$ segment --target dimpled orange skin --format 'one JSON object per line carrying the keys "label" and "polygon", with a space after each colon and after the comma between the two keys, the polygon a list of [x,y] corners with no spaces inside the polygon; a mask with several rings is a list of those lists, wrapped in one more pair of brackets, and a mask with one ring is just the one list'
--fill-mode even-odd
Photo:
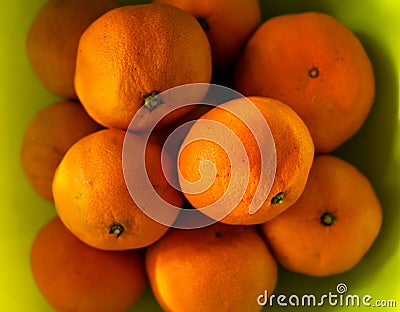
{"label": "dimpled orange skin", "polygon": [[[127,6],[115,9],[105,14],[93,23],[82,36],[79,44],[75,80],[75,85],[79,98],[89,114],[98,122],[107,127],[127,129],[136,112],[145,104],[145,100],[150,94],[162,92],[173,87],[189,83],[209,83],[211,78],[211,56],[210,47],[207,37],[195,18],[185,11],[166,4],[147,4]],[[179,114],[184,115],[188,110],[182,109]]]}
{"label": "dimpled orange skin", "polygon": [[31,248],[31,269],[36,285],[50,305],[59,312],[77,311],[82,312],[103,312],[116,311],[124,312],[136,302],[142,295],[147,284],[147,279],[144,262],[143,250],[110,252],[98,250],[83,243],[70,232],[58,217],[48,222],[37,234]]}
{"label": "dimpled orange skin", "polygon": [[83,108],[79,103],[68,101],[63,101],[51,104],[42,110],[32,119],[25,132],[21,149],[21,165],[28,179],[35,190],[43,197],[50,201],[54,201],[52,191],[52,183],[55,171],[68,149],[81,138],[94,132],[102,129],[102,127],[89,117]]}
{"label": "dimpled orange skin", "polygon": [[[96,248],[107,250],[124,250],[144,247],[153,243],[165,234],[169,227],[159,223],[149,217],[136,205],[128,191],[124,177],[122,163],[122,149],[126,132],[118,129],[106,129],[85,137],[72,146],[63,159],[56,172],[53,185],[53,191],[57,213],[63,222],[71,232],[87,244]],[[161,149],[158,145],[149,142],[146,149],[146,166],[148,177],[154,189],[163,200],[177,207],[181,206],[184,196],[169,185],[163,174],[160,161],[161,155]],[[131,138],[131,145],[142,139],[134,134],[129,134]],[[115,224],[123,226],[123,230],[119,234],[112,229]],[[135,171],[128,174],[135,175]]]}
{"label": "dimpled orange skin", "polygon": [[261,22],[261,13],[258,0],[204,0],[200,1],[182,0],[153,0],[154,3],[165,3],[173,5],[182,9],[190,13],[198,19],[208,24],[204,29],[207,35],[211,45],[213,65],[217,68],[224,68],[232,64],[237,58],[242,48],[246,41]]}
{"label": "dimpled orange skin", "polygon": [[[369,180],[351,164],[337,157],[328,155],[317,155],[312,166],[306,188],[298,201],[282,214],[262,225],[261,230],[280,264],[290,270],[313,276],[326,276],[344,272],[354,267],[363,257],[372,245],[380,230],[382,222],[382,209],[378,198]],[[335,219],[334,223],[328,226],[321,223],[321,217],[326,213],[332,213]]]}
{"label": "dimpled orange skin", "polygon": [[47,89],[61,97],[69,99],[76,99],[77,97],[74,86],[74,78],[77,49],[80,37],[87,27],[96,19],[106,12],[121,5],[117,1],[111,0],[49,0],[43,6],[37,14],[29,29],[27,36],[27,55],[33,69],[42,83]]}
{"label": "dimpled orange skin", "polygon": [[322,153],[331,152],[356,133],[365,120],[373,103],[375,94],[375,85],[373,69],[367,54],[357,37],[341,23],[330,16],[322,13],[307,12],[307,13],[283,15],[271,19],[263,23],[249,40],[244,48],[235,70],[234,79],[235,89],[247,96],[254,95],[266,96],[280,100],[292,107],[304,121],[309,128],[314,141],[316,151]]}
{"label": "dimpled orange skin", "polygon": [[231,226],[218,223],[203,228],[186,230],[172,229],[159,241],[146,249],[146,268],[149,279],[150,285],[157,300],[164,311],[185,312],[244,311],[248,312],[261,310],[261,306],[257,305],[257,297],[267,289],[269,295],[273,293],[277,280],[278,273],[276,263],[267,246],[254,226]]}
{"label": "dimpled orange skin", "polygon": [[[261,97],[249,97],[248,99],[255,105],[269,126],[275,144],[276,156],[276,168],[275,177],[270,191],[266,199],[259,209],[253,214],[249,214],[249,207],[259,183],[261,168],[261,159],[258,144],[249,128],[233,114],[219,107],[214,108],[200,118],[219,122],[231,129],[244,145],[250,165],[249,183],[240,203],[225,217],[219,221],[229,224],[254,224],[263,223],[281,213],[293,204],[300,196],[305,186],[314,155],[314,148],[311,136],[303,121],[290,107],[279,101]],[[223,146],[206,140],[209,135],[205,127],[194,124],[185,140],[187,141],[193,138],[203,137],[206,139],[193,142],[181,148],[178,161],[178,167],[180,171],[179,179],[185,179],[190,182],[197,182],[200,178],[199,167],[202,161],[209,160],[214,164],[218,173],[213,184],[204,192],[197,194],[190,194],[181,183],[183,194],[195,208],[201,208],[210,205],[224,195],[231,180],[231,166],[228,156],[223,150]],[[248,112],[247,106],[247,100],[239,99],[222,104],[221,107],[235,107],[240,110],[239,115],[245,116]],[[284,191],[284,197],[281,203],[272,203],[272,198]],[[231,144],[227,140],[226,144]],[[240,192],[239,188],[235,191]]]}

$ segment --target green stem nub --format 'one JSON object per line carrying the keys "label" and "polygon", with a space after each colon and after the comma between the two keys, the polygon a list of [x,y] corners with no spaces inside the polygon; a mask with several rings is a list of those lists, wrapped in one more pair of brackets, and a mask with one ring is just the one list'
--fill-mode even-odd
{"label": "green stem nub", "polygon": [[117,238],[123,233],[124,229],[124,228],[121,224],[117,223],[113,223],[110,227],[109,234],[113,234]]}
{"label": "green stem nub", "polygon": [[197,18],[198,23],[200,24],[203,29],[203,30],[207,30],[209,27],[209,25],[206,20],[201,18]]}
{"label": "green stem nub", "polygon": [[279,192],[278,194],[274,196],[271,200],[271,204],[273,205],[278,204],[282,204],[284,200],[284,198],[285,192]]}
{"label": "green stem nub", "polygon": [[150,93],[150,94],[145,96],[144,99],[145,100],[144,105],[150,112],[154,110],[156,108],[161,104],[162,104],[161,100],[157,96],[159,93],[155,91],[155,92]]}
{"label": "green stem nub", "polygon": [[330,226],[337,221],[333,213],[331,212],[325,212],[325,213],[321,215],[320,219],[321,223],[325,226]]}

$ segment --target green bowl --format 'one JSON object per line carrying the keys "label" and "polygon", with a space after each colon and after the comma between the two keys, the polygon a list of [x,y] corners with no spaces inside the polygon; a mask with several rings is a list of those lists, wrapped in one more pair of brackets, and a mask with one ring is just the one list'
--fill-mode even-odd
{"label": "green bowl", "polygon": [[[289,296],[294,293],[300,298],[304,295],[314,295],[318,300],[322,295],[337,294],[337,285],[344,282],[348,291],[340,297],[335,306],[326,301],[320,311],[364,311],[362,299],[368,298],[371,305],[392,305],[396,301],[397,307],[384,307],[378,311],[400,311],[400,305],[400,146],[399,78],[400,62],[400,2],[396,0],[349,0],[345,1],[325,0],[261,0],[264,19],[280,14],[308,11],[318,11],[331,14],[346,25],[359,37],[371,59],[375,70],[377,91],[375,104],[365,124],[357,134],[335,152],[359,168],[372,181],[383,207],[383,226],[380,234],[373,246],[358,265],[347,273],[325,278],[314,278],[289,272],[281,268],[276,294]],[[20,165],[19,155],[23,134],[29,122],[37,112],[57,99],[42,86],[32,71],[25,53],[25,41],[28,29],[35,15],[45,0],[15,0],[2,3],[0,26],[1,31],[0,68],[0,107],[0,140],[3,144],[3,151],[0,155],[0,189],[2,193],[1,213],[4,223],[0,228],[2,255],[0,265],[0,311],[53,311],[35,286],[30,269],[29,255],[32,242],[38,230],[55,215],[54,207],[35,193],[25,177]],[[141,300],[133,307],[131,311],[162,311],[148,289]],[[290,310],[309,311],[319,308],[303,307],[281,307],[276,303],[265,310],[272,311]],[[358,296],[361,301],[359,307],[346,306],[346,295]]]}

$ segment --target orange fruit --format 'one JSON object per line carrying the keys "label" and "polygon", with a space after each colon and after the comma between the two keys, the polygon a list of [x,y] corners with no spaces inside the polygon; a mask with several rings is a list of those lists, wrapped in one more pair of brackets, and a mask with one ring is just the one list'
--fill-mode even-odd
{"label": "orange fruit", "polygon": [[190,13],[197,18],[206,33],[211,45],[213,65],[218,68],[225,67],[232,64],[237,58],[242,47],[253,32],[259,25],[261,21],[261,13],[258,0],[205,0],[201,1],[179,0],[153,0],[154,3],[166,3],[180,8]]}
{"label": "orange fruit", "polygon": [[[145,109],[142,117],[143,123],[152,116],[157,114],[163,106],[160,101],[150,100],[156,95],[170,88],[189,83],[209,83],[211,78],[211,55],[209,42],[203,30],[194,17],[182,10],[166,4],[146,4],[120,7],[105,14],[94,22],[83,34],[80,41],[76,67],[75,86],[80,100],[90,115],[99,123],[108,127],[127,129],[133,117],[144,104]],[[179,114],[173,114],[175,119],[186,113],[187,109],[182,109]],[[164,120],[165,124],[172,121]]]}
{"label": "orange fruit", "polygon": [[79,103],[67,101],[62,101],[50,105],[42,110],[32,119],[25,132],[21,148],[21,165],[29,181],[38,194],[50,201],[53,201],[52,186],[53,177],[57,167],[61,161],[64,155],[73,144],[83,137],[103,128],[92,120],[87,114]]}
{"label": "orange fruit", "polygon": [[293,14],[278,16],[267,21],[261,25],[247,43],[239,60],[235,71],[234,84],[237,90],[247,96],[254,95],[266,96],[282,101],[292,107],[304,121],[310,130],[317,152],[326,153],[333,150],[352,136],[361,126],[365,120],[373,103],[375,94],[375,86],[373,70],[370,60],[358,38],[347,28],[337,20],[330,16],[322,13],[307,12],[299,14]]}
{"label": "orange fruit", "polygon": [[299,200],[287,210],[275,218],[262,225],[261,229],[279,262],[286,268],[293,271],[315,276],[326,276],[344,272],[352,268],[359,262],[369,249],[378,235],[382,221],[382,213],[379,201],[369,180],[351,164],[337,157],[328,155],[320,155],[315,158],[305,190]]}
{"label": "orange fruit", "polygon": [[[165,234],[169,227],[154,220],[142,211],[146,208],[138,207],[128,191],[123,170],[122,156],[125,134],[129,139],[132,151],[132,157],[136,157],[134,148],[144,142],[139,136],[115,129],[106,129],[85,137],[72,146],[61,162],[56,172],[53,185],[53,191],[57,213],[69,230],[84,242],[93,247],[106,250],[121,250],[145,247],[153,243]],[[182,195],[168,184],[161,167],[161,148],[156,144],[149,142],[146,147],[146,165],[144,165],[153,188],[163,200],[177,207],[182,204]],[[136,168],[125,168],[133,179],[137,173]],[[144,196],[148,196],[145,189]]]}
{"label": "orange fruit", "polygon": [[142,250],[113,252],[109,251],[102,251],[88,246],[75,237],[63,224],[58,217],[53,219],[40,229],[35,238],[31,250],[31,269],[36,285],[50,305],[57,311],[78,311],[87,312],[96,311],[100,312],[119,311],[124,312],[140,298],[147,284],[147,280]]}
{"label": "orange fruit", "polygon": [[77,98],[73,82],[74,80],[75,67],[78,43],[81,36],[85,29],[96,19],[107,11],[119,6],[118,1],[112,0],[70,0],[66,1],[58,0],[49,0],[43,6],[37,14],[29,29],[26,45],[28,58],[34,71],[39,79],[48,90],[64,98],[73,99]]}
{"label": "orange fruit", "polygon": [[271,294],[274,290],[277,280],[277,265],[266,244],[254,226],[233,226],[217,223],[210,226],[196,229],[184,230],[172,229],[159,241],[146,249],[146,268],[149,279],[150,285],[157,300],[164,311],[184,312],[197,311],[205,312],[224,311],[258,311],[262,309],[257,303],[257,297],[266,290]]}
{"label": "orange fruit", "polygon": [[[314,155],[314,146],[309,132],[303,121],[290,107],[279,101],[261,97],[250,97],[237,99],[224,103],[206,113],[192,126],[181,147],[178,158],[179,178],[181,188],[185,196],[194,207],[199,209],[210,206],[215,208],[203,212],[210,217],[218,220],[223,212],[228,214],[219,221],[230,224],[252,224],[263,223],[281,213],[296,201],[301,194],[305,186]],[[261,127],[259,119],[268,124],[272,137],[269,142],[262,143],[259,138],[270,137]],[[228,133],[217,127],[216,123],[226,126],[240,142],[236,143]],[[265,182],[261,182],[261,175],[266,179],[274,179],[270,189],[265,188]],[[251,207],[253,199],[260,205],[254,213]],[[238,194],[244,194],[235,202],[233,196]],[[239,153],[240,147],[240,143],[244,146],[244,154]],[[276,158],[276,170],[270,166]],[[245,178],[248,171],[248,178],[247,184],[243,184]],[[261,156],[260,149],[264,156],[264,160]],[[233,151],[229,156],[229,149]],[[245,165],[248,160],[248,169]],[[228,199],[221,202],[222,198]]]}

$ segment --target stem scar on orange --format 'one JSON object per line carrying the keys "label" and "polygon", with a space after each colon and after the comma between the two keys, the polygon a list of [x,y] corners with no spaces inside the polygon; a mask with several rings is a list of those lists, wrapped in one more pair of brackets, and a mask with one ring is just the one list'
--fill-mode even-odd
{"label": "stem scar on orange", "polygon": [[270,246],[278,261],[289,270],[315,276],[326,276],[341,273],[352,268],[359,262],[369,249],[378,235],[382,221],[382,210],[378,199],[371,184],[365,176],[353,166],[347,162],[334,156],[326,155],[317,155],[314,160],[305,189],[299,200],[284,212],[273,219],[261,225],[261,230]]}

